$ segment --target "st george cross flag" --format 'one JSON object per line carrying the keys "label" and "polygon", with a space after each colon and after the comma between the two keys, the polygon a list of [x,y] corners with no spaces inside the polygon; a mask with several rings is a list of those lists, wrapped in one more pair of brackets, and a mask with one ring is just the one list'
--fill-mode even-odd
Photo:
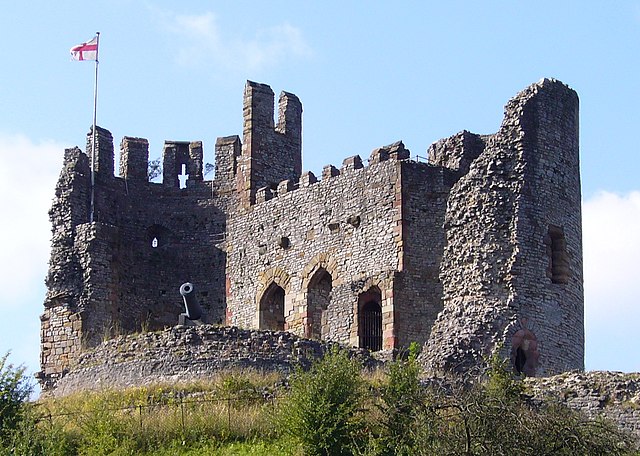
{"label": "st george cross flag", "polygon": [[98,50],[98,36],[95,36],[89,41],[76,46],[72,47],[70,51],[72,60],[81,61],[90,60],[88,61],[94,60],[93,61],[97,60]]}

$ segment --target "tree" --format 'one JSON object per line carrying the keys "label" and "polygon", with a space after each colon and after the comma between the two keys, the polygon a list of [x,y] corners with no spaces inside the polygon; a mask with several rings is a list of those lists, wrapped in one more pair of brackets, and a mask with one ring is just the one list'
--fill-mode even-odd
{"label": "tree", "polygon": [[152,181],[158,177],[162,174],[162,167],[161,162],[159,157],[155,159],[148,162],[148,181]]}
{"label": "tree", "polygon": [[16,428],[21,419],[24,403],[30,395],[32,388],[24,374],[25,370],[25,366],[20,366],[16,367],[12,364],[8,362],[9,351],[4,356],[0,357],[0,441],[3,440],[10,431]]}

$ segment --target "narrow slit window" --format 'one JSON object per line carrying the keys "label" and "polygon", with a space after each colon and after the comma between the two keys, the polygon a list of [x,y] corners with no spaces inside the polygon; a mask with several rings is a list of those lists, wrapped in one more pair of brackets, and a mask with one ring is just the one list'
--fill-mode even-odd
{"label": "narrow slit window", "polygon": [[547,271],[547,275],[551,282],[557,284],[564,284],[568,283],[570,275],[569,260],[564,232],[563,228],[551,225],[548,230],[548,234],[546,238],[547,252],[549,259]]}
{"label": "narrow slit window", "polygon": [[182,188],[186,188],[187,184],[187,179],[188,181],[189,176],[187,173],[186,165],[182,163],[181,170],[181,174],[178,175],[179,183],[179,188],[184,189]]}
{"label": "narrow slit window", "polygon": [[146,245],[151,247],[153,249],[163,248],[169,243],[171,236],[171,232],[166,228],[157,224],[155,224],[147,228],[145,237]]}

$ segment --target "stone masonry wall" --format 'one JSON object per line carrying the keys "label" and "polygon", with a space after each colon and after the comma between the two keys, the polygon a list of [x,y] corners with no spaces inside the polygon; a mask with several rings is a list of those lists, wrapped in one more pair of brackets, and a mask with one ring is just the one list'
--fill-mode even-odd
{"label": "stone masonry wall", "polygon": [[[165,165],[171,157],[177,173],[183,161],[190,173],[186,188],[176,187],[177,175],[160,184],[150,183],[147,178],[148,142],[139,138],[124,138],[121,148],[121,178],[112,174],[114,156],[111,135],[107,130],[97,128],[99,149],[96,158],[96,180],[94,222],[89,222],[90,169],[88,156],[77,149],[67,151],[51,214],[53,229],[52,251],[47,285],[49,289],[42,319],[42,378],[51,377],[51,381],[65,371],[74,357],[84,348],[91,347],[116,334],[175,325],[179,314],[185,310],[177,288],[188,280],[195,284],[198,299],[205,311],[205,321],[222,323],[225,315],[225,256],[219,246],[225,239],[227,211],[234,206],[235,193],[229,191],[229,176],[218,181],[202,181],[201,144],[185,143],[185,155],[180,155],[183,143],[168,143],[172,157],[165,156]],[[235,154],[234,144],[220,146],[224,153]]]}
{"label": "stone masonry wall", "polygon": [[[249,328],[259,328],[260,301],[272,282],[285,290],[284,314],[287,329],[301,335],[309,335],[312,324],[307,313],[307,294],[315,275],[326,271],[331,277],[331,294],[326,319],[329,323],[328,339],[358,346],[357,309],[358,295],[377,285],[381,292],[382,308],[389,330],[392,326],[393,312],[392,296],[394,272],[400,268],[401,232],[394,228],[400,219],[399,186],[400,162],[394,157],[364,167],[358,156],[346,159],[340,171],[330,165],[325,168],[322,180],[318,182],[312,173],[303,174],[298,189],[286,181],[278,185],[276,197],[268,188],[257,195],[258,203],[247,211],[236,215],[229,221],[226,247],[228,259],[227,323]],[[392,348],[395,344],[392,333],[387,332],[385,347]]]}
{"label": "stone masonry wall", "polygon": [[89,215],[90,181],[90,167],[89,158],[78,148],[65,150],[64,163],[56,188],[55,196],[49,215],[52,225],[50,265],[46,279],[47,291],[44,304],[44,311],[40,318],[41,322],[41,354],[40,358],[42,373],[41,380],[45,388],[50,386],[50,381],[45,376],[58,375],[81,350],[82,330],[80,297],[83,292],[83,276],[78,245],[76,241],[76,227],[88,220]]}
{"label": "stone masonry wall", "polygon": [[536,398],[559,401],[576,410],[582,411],[592,419],[603,417],[617,423],[619,428],[627,431],[636,437],[640,445],[640,373],[604,372],[594,371],[592,372],[569,372],[546,378],[530,378],[526,380],[527,386]]}
{"label": "stone masonry wall", "polygon": [[528,331],[538,345],[539,358],[536,373],[542,376],[555,374],[574,369],[584,370],[584,307],[581,214],[581,204],[578,133],[578,96],[574,91],[558,81],[546,79],[523,92],[521,122],[527,145],[523,151],[524,179],[518,214],[518,260],[514,268],[512,281],[517,292],[516,303],[518,323],[512,326],[505,335],[506,344],[512,344],[518,330]]}
{"label": "stone masonry wall", "polygon": [[493,138],[488,143],[487,148],[472,164],[468,174],[462,177],[452,189],[445,218],[446,245],[440,269],[440,276],[443,286],[444,309],[438,317],[423,355],[427,370],[463,372],[478,364],[484,355],[497,343],[508,320],[512,317],[513,311],[510,307],[514,292],[507,278],[515,253],[515,220],[517,196],[522,184],[518,176],[517,161],[508,141],[493,148]]}
{"label": "stone masonry wall", "polygon": [[366,166],[358,155],[345,159],[341,168],[325,165],[320,181],[312,172],[301,173],[302,106],[295,94],[281,93],[275,122],[274,94],[269,86],[247,81],[243,109],[243,141],[236,135],[216,140],[215,179],[204,181],[202,142],[167,141],[163,148],[163,184],[147,182],[148,142],[142,138],[124,137],[120,146],[120,176],[114,176],[113,137],[107,129],[96,128],[94,215],[90,217],[92,131],[87,137],[87,155],[77,148],[67,150],[50,215],[53,235],[42,329],[41,383],[52,389],[83,351],[119,334],[161,329],[175,325],[183,307],[177,288],[186,281],[193,282],[207,323],[225,323],[246,328],[285,329],[301,336],[379,350],[400,349],[415,341],[426,344],[421,360],[428,372],[468,372],[498,345],[512,360],[515,371],[541,376],[583,367],[584,344],[580,194],[578,147],[578,99],[574,91],[558,81],[545,79],[524,90],[506,104],[504,123],[496,134],[483,136],[464,131],[431,145],[428,164],[412,162],[402,141],[373,150]]}
{"label": "stone masonry wall", "polygon": [[427,370],[463,372],[482,362],[482,358],[501,343],[506,354],[522,363],[518,368],[529,375],[548,375],[570,369],[583,369],[584,348],[582,314],[582,267],[579,170],[577,135],[577,95],[559,81],[543,80],[515,96],[505,108],[505,117],[499,133],[482,139],[486,145],[482,153],[472,161],[468,172],[451,188],[444,225],[447,239],[440,271],[443,290],[444,309],[437,320],[422,358]]}
{"label": "stone masonry wall", "polygon": [[[56,396],[62,396],[83,391],[118,389],[161,383],[188,382],[208,379],[220,372],[231,369],[249,369],[287,373],[297,366],[308,367],[312,361],[322,356],[332,345],[304,339],[287,332],[243,330],[237,328],[203,325],[195,327],[178,326],[162,331],[120,336],[104,342],[95,348],[87,351],[77,358],[70,373],[63,377],[49,394]],[[363,350],[352,350],[351,355],[360,359],[365,366],[372,368],[381,364]]]}
{"label": "stone masonry wall", "polygon": [[245,207],[255,203],[257,190],[264,187],[274,188],[280,182],[286,180],[296,181],[300,176],[302,169],[302,106],[298,98],[287,91],[280,94],[278,106],[278,122],[274,127],[274,93],[268,85],[248,81],[245,87],[243,113],[243,144],[242,153],[238,160],[238,190],[241,203]]}
{"label": "stone masonry wall", "polygon": [[395,322],[400,346],[406,347],[412,342],[425,343],[429,337],[431,326],[442,309],[442,286],[438,276],[445,243],[445,233],[443,229],[443,223],[449,192],[457,176],[447,169],[426,164],[407,161],[402,164],[402,186],[403,269],[396,277],[394,296],[396,317]]}

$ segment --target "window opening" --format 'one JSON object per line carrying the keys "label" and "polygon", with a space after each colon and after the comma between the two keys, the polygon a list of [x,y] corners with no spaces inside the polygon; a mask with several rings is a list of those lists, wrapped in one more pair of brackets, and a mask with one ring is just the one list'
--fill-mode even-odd
{"label": "window opening", "polygon": [[569,280],[570,274],[568,253],[566,247],[566,242],[563,229],[553,225],[549,227],[547,236],[545,240],[549,262],[547,269],[547,276],[551,279],[552,283],[559,284],[566,284]]}
{"label": "window opening", "polygon": [[186,171],[186,165],[182,163],[181,170],[181,174],[178,175],[180,186],[181,189],[186,188],[186,183],[188,179],[189,176]]}
{"label": "window opening", "polygon": [[147,228],[146,233],[146,239],[147,245],[154,249],[166,246],[170,241],[171,236],[171,232],[166,228],[158,224],[155,224]]}

